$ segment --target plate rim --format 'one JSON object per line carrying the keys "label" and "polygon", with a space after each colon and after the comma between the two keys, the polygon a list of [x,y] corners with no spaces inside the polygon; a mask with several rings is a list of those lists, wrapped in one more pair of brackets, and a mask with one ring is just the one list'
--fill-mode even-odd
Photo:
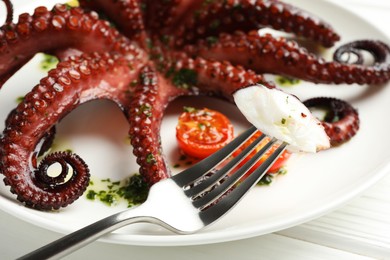
{"label": "plate rim", "polygon": [[[226,237],[226,231],[214,231],[207,233],[198,233],[184,236],[174,234],[166,236],[162,240],[160,235],[149,235],[114,233],[110,234],[98,240],[107,243],[121,244],[151,246],[171,246],[198,245],[225,242],[244,239],[269,233],[277,231],[310,221],[326,214],[341,207],[365,191],[383,178],[390,170],[390,161],[378,166],[375,174],[368,180],[360,180],[355,189],[346,193],[337,200],[330,201],[326,204],[311,211],[306,213],[304,218],[296,216],[292,221],[280,221],[279,226],[277,223],[265,230],[261,231],[255,227],[249,227],[241,228],[239,233],[236,229],[234,233]],[[24,219],[22,215],[25,214],[26,208],[22,205],[17,204],[1,195],[0,200],[1,210],[7,213],[17,217],[21,220],[48,230],[64,233],[68,233],[70,231],[58,230],[57,226],[53,224],[49,228],[33,222],[36,221],[40,223],[41,216],[30,214],[30,220]],[[386,39],[390,42],[390,38],[381,29],[377,27],[369,20],[349,10],[341,4],[325,0],[319,0],[318,5],[327,4],[333,8],[337,8],[347,13],[355,18],[363,21],[374,28],[378,32]],[[25,5],[32,5],[30,2]],[[285,2],[292,2],[290,0]]]}

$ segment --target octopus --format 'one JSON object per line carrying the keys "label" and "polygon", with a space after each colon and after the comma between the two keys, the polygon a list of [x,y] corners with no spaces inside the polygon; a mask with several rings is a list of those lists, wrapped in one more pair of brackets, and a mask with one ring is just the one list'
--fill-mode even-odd
{"label": "octopus", "polygon": [[[99,99],[107,99],[118,105],[129,123],[129,133],[134,154],[140,167],[139,172],[150,186],[159,181],[171,176],[161,146],[160,127],[165,109],[176,97],[209,95],[232,101],[232,93],[250,84],[262,84],[272,89],[276,86],[264,77],[265,73],[283,75],[315,83],[332,84],[364,84],[375,85],[387,82],[390,77],[389,48],[385,43],[374,40],[360,40],[340,46],[335,53],[333,60],[328,61],[310,52],[297,41],[265,34],[259,34],[259,29],[270,28],[292,34],[301,39],[306,39],[326,48],[333,47],[340,37],[328,23],[303,10],[277,0],[197,0],[154,1],[148,0],[80,0],[77,8],[64,4],[55,4],[50,10],[46,7],[37,7],[33,14],[23,13],[14,23],[12,5],[9,0],[3,0],[7,8],[7,18],[0,30],[0,87],[37,53],[41,52],[57,56],[60,62],[40,80],[7,117],[0,141],[0,171],[4,176],[4,182],[21,203],[28,207],[40,210],[56,210],[71,204],[84,192],[89,183],[90,171],[82,158],[71,152],[48,153],[54,139],[56,126],[66,115],[82,104]],[[344,101],[332,98],[321,97],[305,101],[308,107],[319,105],[329,107],[332,111],[323,124],[334,146],[350,139],[359,128],[359,119],[356,109]],[[63,169],[58,176],[52,177],[46,172],[55,163],[59,163]],[[361,50],[371,53],[374,58],[373,64],[365,64],[361,54]],[[351,62],[350,56],[358,57]]]}

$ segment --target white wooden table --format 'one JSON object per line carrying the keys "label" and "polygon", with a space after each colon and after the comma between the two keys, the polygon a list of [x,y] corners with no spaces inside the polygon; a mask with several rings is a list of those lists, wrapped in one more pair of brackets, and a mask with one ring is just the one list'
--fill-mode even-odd
{"label": "white wooden table", "polygon": [[[187,259],[219,259],[223,257],[229,259],[390,259],[390,172],[384,179],[368,190],[360,197],[355,199],[340,209],[313,221],[282,231],[245,240],[210,245],[173,247],[150,247],[119,245],[96,242],[69,256],[65,259],[158,259],[162,260]],[[45,230],[17,219],[0,210],[0,259],[13,259],[42,245],[60,237],[60,234]],[[369,18],[377,27],[390,34],[390,0],[328,0],[338,4],[346,6],[352,11]]]}

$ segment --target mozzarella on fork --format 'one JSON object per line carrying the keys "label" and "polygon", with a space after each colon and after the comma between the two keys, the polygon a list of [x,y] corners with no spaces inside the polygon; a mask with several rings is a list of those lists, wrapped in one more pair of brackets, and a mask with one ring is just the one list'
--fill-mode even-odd
{"label": "mozzarella on fork", "polygon": [[262,132],[267,135],[288,143],[287,149],[292,152],[316,152],[320,150],[329,148],[330,144],[329,139],[321,123],[300,100],[294,96],[277,89],[270,89],[260,84],[256,84],[240,89],[233,94],[234,100],[237,106],[251,124],[255,126]]}

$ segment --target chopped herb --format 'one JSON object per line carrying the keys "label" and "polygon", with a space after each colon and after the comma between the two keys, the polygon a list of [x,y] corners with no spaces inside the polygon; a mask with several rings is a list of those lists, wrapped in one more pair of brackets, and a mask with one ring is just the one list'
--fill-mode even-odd
{"label": "chopped herb", "polygon": [[167,35],[162,35],[161,37],[161,41],[164,45],[168,45],[170,41],[170,37]]}
{"label": "chopped herb", "polygon": [[45,54],[43,54],[43,59],[40,63],[41,70],[48,71],[56,67],[59,61],[56,57],[51,55]]}
{"label": "chopped herb", "polygon": [[270,185],[276,176],[277,177],[279,175],[285,175],[287,173],[287,169],[285,167],[281,167],[276,173],[270,173],[263,176],[261,180],[256,184],[260,186],[265,185]]}
{"label": "chopped herb", "polygon": [[275,174],[280,175],[285,175],[287,173],[287,169],[285,167],[281,167],[283,168],[280,168],[278,172]]}
{"label": "chopped herb", "polygon": [[279,76],[277,78],[276,76],[276,81],[279,85],[284,86],[293,86],[299,84],[301,81],[298,79],[293,78],[289,77]]}
{"label": "chopped herb", "polygon": [[273,179],[273,175],[269,174],[265,174],[260,180],[257,184],[258,185],[269,185],[271,184]]}
{"label": "chopped herb", "polygon": [[17,103],[18,104],[23,102],[25,97],[24,96],[21,96],[17,97],[16,101]]}
{"label": "chopped herb", "polygon": [[[107,184],[103,188],[97,191],[94,190],[90,187],[86,194],[86,198],[90,200],[98,200],[109,206],[118,204],[121,199],[127,201],[128,208],[129,207],[143,203],[146,199],[149,191],[148,186],[143,180],[140,174],[136,174],[131,177],[123,181],[118,181],[112,182],[107,179],[102,180],[99,182]],[[89,186],[93,186],[93,182],[91,182]]]}
{"label": "chopped herb", "polygon": [[183,109],[184,112],[192,113],[196,111],[197,111],[197,109],[193,107],[190,107],[184,106]]}
{"label": "chopped herb", "polygon": [[146,162],[149,164],[154,164],[156,163],[156,159],[152,153],[151,153],[149,154],[148,154],[146,158]]}
{"label": "chopped herb", "polygon": [[117,203],[115,194],[106,192],[107,191],[100,191],[98,194],[100,201],[110,206],[111,205],[115,203],[116,201]]}
{"label": "chopped herb", "polygon": [[215,20],[211,22],[209,26],[211,29],[217,29],[220,25],[220,21],[219,20]]}
{"label": "chopped herb", "polygon": [[209,46],[211,46],[216,43],[218,42],[218,38],[214,36],[210,36],[206,38],[206,42],[207,42]]}
{"label": "chopped herb", "polygon": [[198,128],[203,131],[206,129],[207,125],[203,123],[198,123]]}
{"label": "chopped herb", "polygon": [[173,79],[172,77],[173,84],[180,88],[187,89],[195,85],[196,85],[198,76],[196,71],[191,69],[182,68],[180,70],[173,73]]}
{"label": "chopped herb", "polygon": [[118,195],[128,201],[128,205],[129,207],[135,205],[143,203],[146,199],[149,191],[148,186],[143,180],[141,175],[137,174],[128,179],[124,186],[120,187],[118,191]]}
{"label": "chopped herb", "polygon": [[149,104],[142,104],[139,109],[138,114],[144,113],[142,114],[144,114],[148,117],[151,117],[152,115],[152,111],[151,113],[152,106]]}
{"label": "chopped herb", "polygon": [[286,118],[282,118],[281,123],[282,124],[286,124],[286,120],[287,122]]}
{"label": "chopped herb", "polygon": [[68,8],[69,9],[71,7],[78,7],[79,6],[79,2],[76,0],[70,0],[72,1],[68,1],[66,4],[66,5]]}
{"label": "chopped herb", "polygon": [[[96,197],[97,193],[93,190],[88,190],[87,194],[86,195],[87,199],[92,200],[94,200]],[[91,186],[91,183],[90,184]]]}
{"label": "chopped herb", "polygon": [[174,66],[173,66],[169,67],[170,68],[166,71],[165,75],[166,77],[170,77],[175,74],[175,70]]}

